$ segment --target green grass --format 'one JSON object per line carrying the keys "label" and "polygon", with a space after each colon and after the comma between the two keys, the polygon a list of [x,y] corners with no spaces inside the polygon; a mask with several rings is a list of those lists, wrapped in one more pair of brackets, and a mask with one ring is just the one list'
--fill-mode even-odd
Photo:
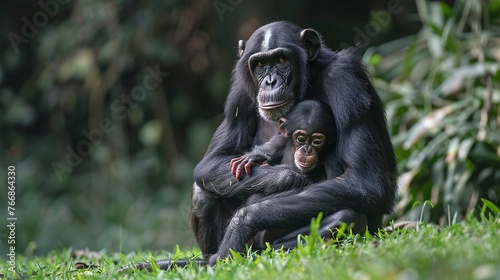
{"label": "green grass", "polygon": [[[481,279],[500,279],[500,219],[496,217],[480,221],[473,219],[445,227],[421,224],[415,229],[398,230],[390,233],[382,232],[378,237],[370,236],[349,235],[341,240],[332,240],[322,243],[316,235],[304,238],[304,244],[292,251],[287,253],[280,250],[268,250],[259,255],[246,258],[235,254],[229,261],[223,260],[214,267],[199,267],[192,265],[185,268],[167,272],[157,270],[152,272],[142,271],[118,272],[119,268],[132,263],[168,257],[196,257],[197,252],[155,253],[147,252],[131,253],[127,255],[102,253],[99,261],[95,262],[89,253],[77,258],[71,256],[75,251],[69,250],[53,252],[44,257],[26,258],[18,255],[16,267],[19,278],[30,279],[319,279]],[[11,276],[7,270],[5,258],[1,260],[0,271],[5,276]],[[77,270],[75,267],[78,262],[89,264],[95,263],[93,267]]]}

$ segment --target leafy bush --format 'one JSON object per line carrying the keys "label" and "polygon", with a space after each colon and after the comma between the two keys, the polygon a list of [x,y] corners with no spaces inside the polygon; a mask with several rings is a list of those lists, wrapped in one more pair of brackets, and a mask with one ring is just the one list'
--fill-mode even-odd
{"label": "leafy bush", "polygon": [[500,30],[500,1],[457,1],[452,8],[444,3],[420,1],[416,2],[423,26],[418,34],[391,42],[369,50],[366,55],[375,77],[374,81],[388,108],[388,117],[401,173],[399,179],[401,198],[397,208],[398,215],[407,214],[411,219],[419,218],[423,206],[412,207],[415,201],[430,200],[435,207],[424,210],[424,219],[444,223],[463,218],[468,211],[475,208],[483,197],[496,204],[500,204],[500,39],[498,35]]}

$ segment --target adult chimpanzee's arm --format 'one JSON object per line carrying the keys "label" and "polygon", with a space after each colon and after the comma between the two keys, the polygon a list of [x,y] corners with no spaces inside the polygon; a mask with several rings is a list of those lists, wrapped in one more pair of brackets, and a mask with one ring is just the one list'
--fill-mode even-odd
{"label": "adult chimpanzee's arm", "polygon": [[352,195],[358,198],[349,198],[355,205],[350,209],[356,209],[366,214],[387,214],[391,212],[394,206],[397,183],[397,166],[394,151],[387,127],[384,106],[373,86],[364,64],[356,53],[354,49],[347,49],[335,54],[337,58],[330,62],[324,70],[323,81],[323,89],[327,98],[327,103],[331,106],[337,127],[338,142],[336,159],[340,159],[346,172],[339,178],[348,179],[351,190],[343,190],[344,194],[340,198]]}

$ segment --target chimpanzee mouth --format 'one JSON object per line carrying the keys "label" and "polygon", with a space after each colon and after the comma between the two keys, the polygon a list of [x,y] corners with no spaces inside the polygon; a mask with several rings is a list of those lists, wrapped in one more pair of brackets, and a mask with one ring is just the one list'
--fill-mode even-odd
{"label": "chimpanzee mouth", "polygon": [[263,110],[269,110],[278,108],[283,106],[289,103],[292,99],[293,98],[289,98],[285,100],[280,102],[268,102],[265,104],[263,104],[259,105],[259,108]]}
{"label": "chimpanzee mouth", "polygon": [[311,170],[312,170],[312,168],[309,164],[305,164],[305,165],[299,162],[295,162],[296,166],[303,172],[307,172]]}

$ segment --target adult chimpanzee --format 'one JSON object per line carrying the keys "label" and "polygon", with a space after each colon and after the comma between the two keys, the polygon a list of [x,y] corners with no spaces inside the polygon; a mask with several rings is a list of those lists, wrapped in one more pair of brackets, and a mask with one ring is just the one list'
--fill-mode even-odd
{"label": "adult chimpanzee", "polygon": [[271,140],[262,145],[254,147],[252,151],[247,153],[240,157],[232,159],[230,163],[232,174],[239,180],[243,169],[247,174],[251,174],[251,167],[265,164],[286,164],[294,170],[298,172],[306,173],[311,181],[316,182],[326,177],[322,163],[325,153],[329,152],[331,153],[330,149],[335,141],[335,130],[331,129],[334,124],[334,119],[330,108],[326,103],[310,100],[299,102],[285,118],[280,118],[279,123],[279,133],[273,136]]}
{"label": "adult chimpanzee", "polygon": [[[393,149],[387,130],[383,104],[374,89],[363,65],[353,48],[334,53],[322,43],[319,33],[311,29],[302,29],[288,22],[275,22],[257,29],[247,42],[239,41],[239,58],[233,71],[230,91],[225,104],[225,118],[215,133],[204,157],[195,168],[192,195],[191,226],[205,259],[214,264],[218,258],[228,257],[230,248],[238,252],[244,252],[246,243],[256,234],[265,229],[284,228],[296,229],[271,242],[271,246],[290,248],[296,246],[298,233],[308,233],[310,220],[321,212],[325,215],[320,227],[320,234],[326,237],[331,236],[331,231],[344,223],[355,223],[355,233],[367,229],[372,233],[382,226],[382,215],[392,212],[397,185],[394,179],[397,169]],[[331,108],[335,119],[337,140],[335,147],[326,157],[324,162],[327,179],[304,188],[310,182],[305,175],[280,165],[253,168],[251,176],[246,176],[240,181],[234,180],[229,164],[230,160],[247,152],[254,146],[267,142],[275,132],[276,121],[287,114],[296,103],[307,99],[315,99],[327,103]],[[263,194],[262,200],[246,206],[246,201],[254,192]]]}
{"label": "adult chimpanzee", "polygon": [[[294,229],[273,240],[271,246],[293,248],[297,243],[297,234],[308,234],[310,220],[321,212],[325,215],[318,232],[325,237],[331,236],[331,230],[339,227],[342,223],[355,224],[353,231],[358,233],[367,229],[372,233],[381,227],[383,215],[392,211],[395,201],[397,168],[393,149],[386,126],[384,107],[372,85],[365,68],[353,48],[333,53],[322,43],[320,35],[312,29],[303,29],[289,22],[275,22],[257,29],[248,40],[239,42],[239,58],[233,71],[230,91],[225,104],[225,118],[215,133],[204,157],[195,168],[192,195],[191,226],[204,257],[199,263],[214,264],[218,258],[228,257],[230,248],[238,252],[244,252],[246,245],[258,232],[283,228]],[[253,146],[267,142],[276,132],[277,121],[291,110],[295,104],[309,98],[326,102],[332,110],[336,127],[332,125],[331,130],[336,132],[337,140],[331,152],[325,157],[324,164],[327,179],[311,184],[306,175],[281,165],[252,168],[252,176],[242,174],[243,180],[237,181],[231,173],[230,160],[251,150]],[[247,204],[248,197],[259,192],[262,198],[255,203]],[[173,264],[169,260],[157,262],[160,268],[167,269]],[[174,263],[183,266],[187,262],[183,260]],[[149,267],[139,263],[138,268]]]}

